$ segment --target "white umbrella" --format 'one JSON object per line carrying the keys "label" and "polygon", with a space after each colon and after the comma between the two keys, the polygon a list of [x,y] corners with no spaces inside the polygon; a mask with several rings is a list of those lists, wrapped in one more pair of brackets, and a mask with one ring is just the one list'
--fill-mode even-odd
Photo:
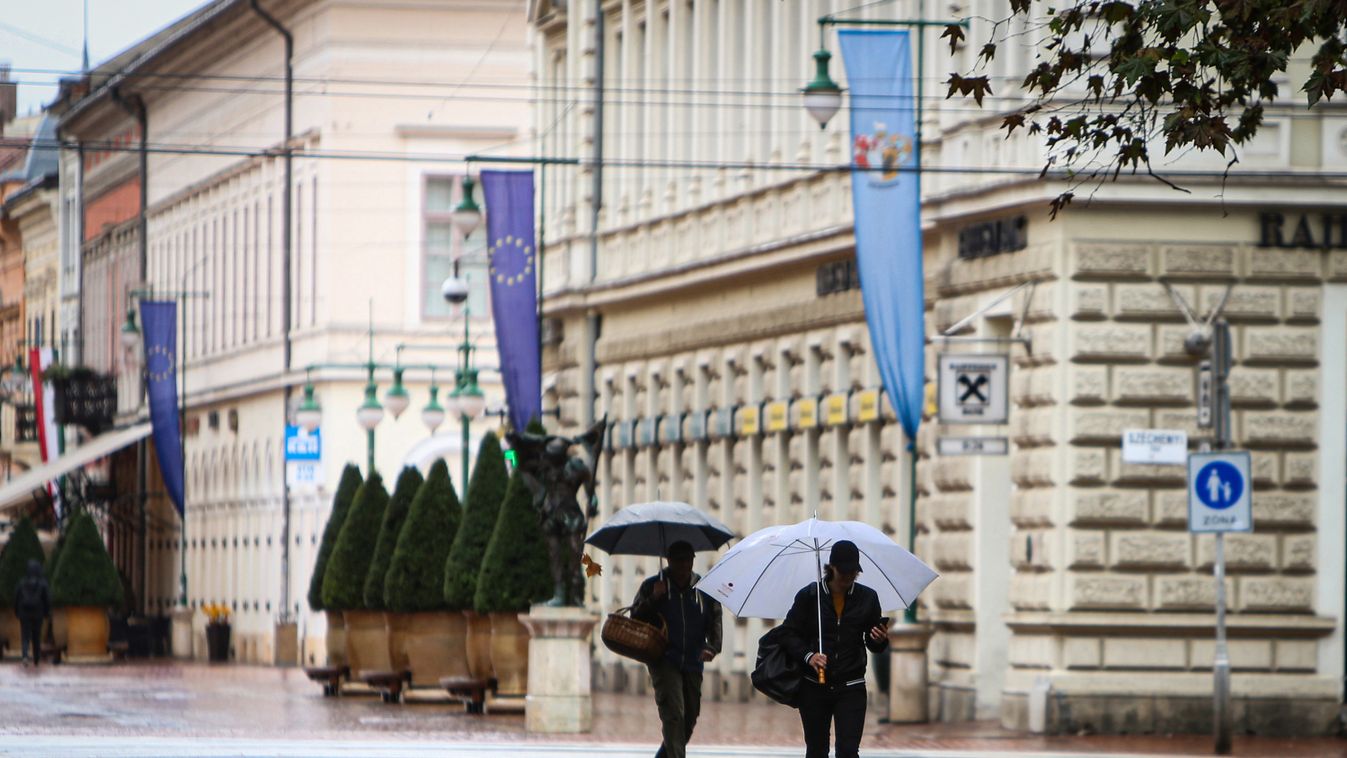
{"label": "white umbrella", "polygon": [[833,545],[842,539],[855,543],[860,554],[861,583],[877,592],[882,610],[906,609],[937,576],[936,572],[878,529],[857,521],[828,522],[812,518],[798,524],[770,527],[754,532],[725,554],[697,584],[698,588],[720,602],[736,616],[777,619],[786,616],[799,589],[809,583],[822,581],[822,568]]}

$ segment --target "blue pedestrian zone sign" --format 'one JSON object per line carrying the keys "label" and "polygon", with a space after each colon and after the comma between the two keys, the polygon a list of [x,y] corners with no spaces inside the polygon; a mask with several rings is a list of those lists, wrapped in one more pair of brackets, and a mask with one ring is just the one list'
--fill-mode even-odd
{"label": "blue pedestrian zone sign", "polygon": [[1189,532],[1247,532],[1253,529],[1251,506],[1250,455],[1246,450],[1190,454],[1188,461],[1188,482]]}
{"label": "blue pedestrian zone sign", "polygon": [[309,432],[298,426],[287,424],[285,432],[285,461],[290,462],[300,461],[307,462],[318,462],[322,460],[321,432],[320,428]]}

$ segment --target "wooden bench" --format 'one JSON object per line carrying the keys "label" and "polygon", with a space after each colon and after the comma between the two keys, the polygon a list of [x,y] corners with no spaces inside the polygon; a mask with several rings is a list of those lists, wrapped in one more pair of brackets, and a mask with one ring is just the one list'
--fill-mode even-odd
{"label": "wooden bench", "polygon": [[309,667],[304,669],[305,673],[310,680],[320,683],[323,687],[323,697],[331,697],[340,694],[340,684],[343,679],[349,678],[349,668],[345,666],[325,666],[321,667]]}
{"label": "wooden bench", "polygon": [[41,656],[43,660],[55,664],[60,663],[65,655],[66,650],[65,646],[61,646],[45,643],[41,645]]}
{"label": "wooden bench", "polygon": [[494,680],[478,679],[467,677],[448,677],[440,679],[440,686],[446,690],[452,696],[463,700],[466,704],[468,714],[483,714],[486,694],[489,690],[493,690],[495,685]]}
{"label": "wooden bench", "polygon": [[384,703],[397,703],[401,701],[402,691],[410,683],[410,671],[361,671],[358,679],[379,692]]}

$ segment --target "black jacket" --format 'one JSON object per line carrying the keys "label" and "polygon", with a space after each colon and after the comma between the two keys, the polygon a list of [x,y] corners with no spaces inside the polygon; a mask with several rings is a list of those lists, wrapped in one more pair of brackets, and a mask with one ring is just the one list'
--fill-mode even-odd
{"label": "black jacket", "polygon": [[664,657],[684,671],[703,671],[701,653],[705,650],[717,655],[722,650],[722,627],[721,608],[718,602],[694,587],[700,577],[694,573],[688,586],[680,591],[671,580],[665,580],[667,591],[663,597],[657,600],[652,597],[653,585],[664,576],[662,572],[648,578],[641,584],[633,604],[633,616],[657,624],[660,616],[668,624],[668,644]]}
{"label": "black jacket", "polygon": [[16,585],[14,597],[14,608],[16,615],[22,618],[44,618],[50,615],[50,600],[48,584],[43,575],[41,566],[32,560],[29,567],[27,575]]}
{"label": "black jacket", "polygon": [[826,681],[832,688],[863,684],[867,665],[866,649],[876,653],[884,652],[888,645],[887,634],[879,640],[869,639],[868,630],[881,623],[882,617],[877,595],[873,590],[858,583],[853,585],[846,600],[841,619],[837,617],[830,591],[826,583],[822,584],[823,592],[819,597],[819,583],[811,583],[799,591],[783,625],[787,630],[780,643],[797,660],[805,662],[806,680],[813,680],[813,668],[807,665],[808,656],[818,651],[821,613],[823,653],[827,656]]}

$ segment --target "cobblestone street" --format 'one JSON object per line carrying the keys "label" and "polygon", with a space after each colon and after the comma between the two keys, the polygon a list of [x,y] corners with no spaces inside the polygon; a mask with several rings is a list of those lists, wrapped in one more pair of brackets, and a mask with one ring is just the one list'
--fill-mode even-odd
{"label": "cobblestone street", "polygon": [[[300,670],[230,665],[156,662],[102,667],[44,666],[34,670],[7,663],[0,671],[0,755],[286,755],[574,755],[633,756],[654,754],[659,726],[652,697],[604,694],[596,695],[593,733],[552,737],[526,733],[522,715],[469,716],[453,703],[429,699],[400,706],[384,705],[377,697],[356,695],[326,700]],[[987,723],[893,726],[877,723],[882,697],[873,698],[863,748],[865,755],[976,754],[1011,752],[1026,754],[1210,754],[1210,739],[1204,736],[1162,737],[1026,737]],[[794,710],[767,704],[706,704],[696,730],[693,756],[800,755],[799,725]],[[1347,741],[1332,739],[1285,740],[1236,738],[1236,755],[1318,756],[1347,755]]]}

